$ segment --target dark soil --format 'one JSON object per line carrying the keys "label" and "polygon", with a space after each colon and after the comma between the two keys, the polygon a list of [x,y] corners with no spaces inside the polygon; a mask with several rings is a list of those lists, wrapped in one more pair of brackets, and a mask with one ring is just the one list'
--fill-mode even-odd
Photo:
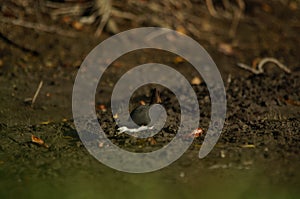
{"label": "dark soil", "polygon": [[[204,135],[195,139],[189,150],[178,160],[171,165],[159,171],[143,174],[131,174],[119,172],[100,163],[89,154],[80,140],[73,123],[71,105],[73,83],[81,63],[87,54],[100,42],[111,35],[106,30],[99,39],[93,36],[93,28],[86,28],[76,34],[76,38],[36,31],[8,24],[1,24],[0,41],[0,185],[0,198],[155,198],[281,198],[300,198],[300,163],[299,159],[300,147],[300,70],[299,61],[300,45],[299,1],[292,1],[297,7],[278,1],[266,4],[249,1],[244,16],[241,20],[234,39],[227,34],[232,21],[224,18],[215,18],[209,15],[203,3],[194,0],[190,13],[196,13],[198,8],[203,11],[201,19],[193,19],[209,25],[209,29],[199,28],[200,35],[187,33],[204,46],[216,63],[222,75],[226,89],[227,101],[227,118],[221,137],[211,153],[202,160],[197,157]],[[112,90],[119,77],[131,68],[144,63],[157,62],[171,66],[184,75],[190,81],[195,77],[200,77],[188,62],[176,60],[176,55],[152,49],[129,53],[121,57],[111,65],[99,83],[96,100],[99,122],[109,137],[114,143],[131,151],[150,151],[160,148],[170,141],[175,135],[180,114],[177,98],[166,88],[161,87],[163,104],[169,115],[165,128],[155,137],[156,143],[148,139],[136,139],[125,134],[116,135],[116,127],[110,109],[110,99]],[[266,65],[264,74],[255,75],[236,66],[238,62],[249,64],[257,57],[275,57],[291,69],[291,74],[285,73],[273,64]],[[206,130],[210,119],[210,101],[205,83],[193,86],[198,97],[201,113],[200,127]],[[140,100],[149,101],[150,85],[138,89],[132,97],[132,107],[136,106]],[[121,31],[140,26],[131,21],[116,19]],[[32,98],[41,80],[44,84],[32,108],[25,98]],[[31,141],[31,134],[40,138],[50,147],[41,146]],[[230,53],[224,53],[220,48],[220,44],[229,44],[234,50]],[[104,105],[108,109],[104,112],[99,105]],[[148,27],[154,24],[141,24]],[[267,4],[272,11],[265,8]],[[118,5],[127,4],[121,1]]]}

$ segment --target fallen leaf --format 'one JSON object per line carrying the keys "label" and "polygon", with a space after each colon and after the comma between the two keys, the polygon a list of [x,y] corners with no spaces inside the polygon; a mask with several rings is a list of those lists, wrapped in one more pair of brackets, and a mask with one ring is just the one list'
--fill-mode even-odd
{"label": "fallen leaf", "polygon": [[200,85],[202,81],[199,77],[195,77],[191,80],[191,84],[194,85]]}
{"label": "fallen leaf", "polygon": [[221,150],[220,153],[221,158],[225,158],[226,156],[226,154],[224,150]]}
{"label": "fallen leaf", "polygon": [[83,29],[83,24],[81,22],[75,21],[72,23],[72,27],[77,30],[79,30],[79,31]]}
{"label": "fallen leaf", "polygon": [[100,148],[104,147],[104,142],[99,142],[98,145],[99,149]]}
{"label": "fallen leaf", "polygon": [[293,1],[292,0],[289,4],[289,6],[290,10],[295,11],[298,9],[298,5],[297,2]]}
{"label": "fallen leaf", "polygon": [[123,63],[119,61],[115,61],[113,64],[114,67],[120,67],[124,66],[124,63]]}
{"label": "fallen leaf", "polygon": [[49,146],[44,142],[45,141],[33,135],[31,135],[31,140],[32,142],[37,144],[41,146],[43,146],[47,148],[49,148]]}
{"label": "fallen leaf", "polygon": [[267,13],[271,13],[272,11],[272,10],[271,6],[265,3],[262,3],[261,7],[263,8],[261,9]]}
{"label": "fallen leaf", "polygon": [[145,101],[142,100],[138,103],[140,103],[140,105],[146,105]]}
{"label": "fallen leaf", "polygon": [[227,43],[219,43],[218,47],[218,51],[224,54],[229,56],[234,54],[234,51],[232,45]]}
{"label": "fallen leaf", "polygon": [[69,16],[64,16],[62,19],[63,22],[67,24],[70,24],[71,20],[71,17]]}
{"label": "fallen leaf", "polygon": [[257,57],[259,58],[255,58],[252,62],[252,68],[257,69],[257,66],[261,60],[261,58]]}
{"label": "fallen leaf", "polygon": [[251,144],[245,144],[240,146],[243,148],[255,148],[255,145]]}
{"label": "fallen leaf", "polygon": [[187,33],[186,29],[182,26],[178,26],[176,29],[176,31],[182,34],[187,34]]}
{"label": "fallen leaf", "polygon": [[158,143],[156,141],[153,137],[149,137],[148,140],[149,143],[150,141],[150,145],[154,145]]}
{"label": "fallen leaf", "polygon": [[177,64],[185,62],[184,61],[184,59],[182,57],[178,56],[174,59],[174,63]]}
{"label": "fallen leaf", "polygon": [[106,109],[105,105],[101,104],[100,106],[99,104],[97,108],[102,111],[105,112],[108,110]]}
{"label": "fallen leaf", "polygon": [[39,124],[46,125],[50,123],[52,122],[50,121],[45,121],[43,122],[42,122]]}
{"label": "fallen leaf", "polygon": [[190,136],[195,138],[199,137],[204,133],[203,129],[199,128],[195,129],[190,135]]}

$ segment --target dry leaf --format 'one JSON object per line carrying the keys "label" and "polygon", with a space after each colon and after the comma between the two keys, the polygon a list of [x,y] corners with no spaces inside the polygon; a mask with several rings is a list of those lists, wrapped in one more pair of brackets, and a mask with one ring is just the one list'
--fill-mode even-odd
{"label": "dry leaf", "polygon": [[252,68],[257,69],[257,66],[261,60],[261,58],[255,58],[252,62]]}
{"label": "dry leaf", "polygon": [[72,23],[72,27],[77,30],[79,30],[79,31],[83,29],[83,24],[81,22],[75,21]]}
{"label": "dry leaf", "polygon": [[41,139],[33,135],[31,135],[31,140],[32,142],[37,144],[41,146],[43,146],[47,148],[49,148],[49,146]]}
{"label": "dry leaf", "polygon": [[121,67],[125,64],[119,61],[115,61],[113,64],[114,67]]}
{"label": "dry leaf", "polygon": [[242,148],[255,148],[255,145],[251,144],[244,144],[246,145],[241,145]]}
{"label": "dry leaf", "polygon": [[105,105],[102,104],[98,106],[98,109],[104,112],[108,111],[107,110],[105,106]]}
{"label": "dry leaf", "polygon": [[50,123],[52,122],[50,121],[45,121],[43,122],[42,122],[39,124],[46,125]]}
{"label": "dry leaf", "polygon": [[231,44],[225,43],[220,43],[218,46],[218,51],[219,51],[224,54],[229,56],[234,54],[233,48]]}
{"label": "dry leaf", "polygon": [[98,145],[99,149],[100,148],[104,147],[104,142],[99,142]]}
{"label": "dry leaf", "polygon": [[182,26],[178,26],[176,29],[176,31],[183,34],[187,34],[187,33],[186,29]]}
{"label": "dry leaf", "polygon": [[63,22],[67,24],[70,24],[71,20],[71,17],[69,16],[64,16],[62,19]]}
{"label": "dry leaf", "polygon": [[149,137],[148,140],[149,143],[150,141],[150,145],[154,145],[158,143],[156,141],[153,137]]}
{"label": "dry leaf", "polygon": [[190,136],[195,138],[199,137],[204,133],[203,129],[199,128],[195,129],[190,135]]}
{"label": "dry leaf", "polygon": [[221,158],[225,158],[226,156],[226,154],[224,150],[221,150],[220,153]]}
{"label": "dry leaf", "polygon": [[146,105],[145,101],[142,100],[138,103],[140,103],[140,105]]}
{"label": "dry leaf", "polygon": [[262,3],[262,7],[261,5],[263,11],[268,12],[266,13],[271,13],[272,11],[272,10],[271,6],[265,3]]}
{"label": "dry leaf", "polygon": [[298,5],[297,2],[293,1],[292,0],[289,4],[289,6],[290,10],[295,11],[298,9]]}
{"label": "dry leaf", "polygon": [[178,56],[174,59],[174,63],[177,64],[185,62],[184,61],[184,59],[182,57]]}
{"label": "dry leaf", "polygon": [[191,80],[191,84],[194,85],[200,85],[202,81],[201,80],[199,77],[195,77]]}

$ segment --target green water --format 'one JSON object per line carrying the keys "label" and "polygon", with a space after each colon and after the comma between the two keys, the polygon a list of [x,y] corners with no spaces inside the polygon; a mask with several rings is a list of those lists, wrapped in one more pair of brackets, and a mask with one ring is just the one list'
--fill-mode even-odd
{"label": "green water", "polygon": [[[88,165],[80,170],[77,169],[66,171],[55,177],[42,177],[31,175],[24,176],[20,179],[6,177],[1,179],[0,186],[0,198],[41,198],[45,199],[52,198],[68,198],[72,199],[89,198],[126,198],[133,199],[172,198],[176,199],[189,198],[206,198],[239,199],[264,199],[268,198],[277,199],[296,199],[300,198],[300,193],[296,184],[292,182],[288,184],[272,178],[272,170],[268,173],[256,168],[223,168],[213,169],[203,168],[201,160],[196,160],[189,165],[185,165],[181,162],[176,162],[169,166],[161,170],[155,172],[143,174],[132,174],[120,172],[109,168],[99,163],[97,167],[92,168]],[[5,176],[4,171],[2,171],[0,176]]]}

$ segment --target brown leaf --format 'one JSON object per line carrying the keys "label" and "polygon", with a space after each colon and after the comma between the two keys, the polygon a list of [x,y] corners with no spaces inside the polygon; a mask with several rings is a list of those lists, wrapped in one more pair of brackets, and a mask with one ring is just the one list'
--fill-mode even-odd
{"label": "brown leaf", "polygon": [[138,103],[140,103],[140,105],[146,105],[145,101],[142,100]]}
{"label": "brown leaf", "polygon": [[150,145],[154,145],[158,143],[156,141],[153,137],[149,137],[148,140],[149,143],[150,141]]}
{"label": "brown leaf", "polygon": [[102,104],[100,105],[99,106],[98,104],[97,109],[102,111],[105,112],[107,111],[106,106]]}
{"label": "brown leaf", "polygon": [[187,33],[186,29],[182,26],[177,26],[176,29],[176,31],[182,34],[187,34]]}
{"label": "brown leaf", "polygon": [[200,85],[202,81],[199,77],[195,77],[191,80],[191,84],[196,85]]}
{"label": "brown leaf", "polygon": [[73,22],[72,23],[72,27],[77,30],[79,30],[79,31],[83,29],[83,24],[81,22],[75,21]]}
{"label": "brown leaf", "polygon": [[194,131],[189,135],[195,138],[200,137],[204,132],[202,128],[198,128],[194,130]]}
{"label": "brown leaf", "polygon": [[227,43],[220,43],[218,46],[218,51],[219,51],[224,54],[229,56],[234,54],[234,51],[232,45]]}
{"label": "brown leaf", "polygon": [[270,5],[265,3],[262,3],[261,7],[263,8],[261,9],[267,13],[271,13],[272,11],[272,9]]}
{"label": "brown leaf", "polygon": [[32,142],[37,144],[41,146],[43,146],[47,148],[49,148],[49,146],[44,142],[45,141],[33,135],[31,135],[31,140]]}
{"label": "brown leaf", "polygon": [[184,61],[184,59],[182,57],[178,56],[174,59],[174,63],[177,64],[185,62]]}

